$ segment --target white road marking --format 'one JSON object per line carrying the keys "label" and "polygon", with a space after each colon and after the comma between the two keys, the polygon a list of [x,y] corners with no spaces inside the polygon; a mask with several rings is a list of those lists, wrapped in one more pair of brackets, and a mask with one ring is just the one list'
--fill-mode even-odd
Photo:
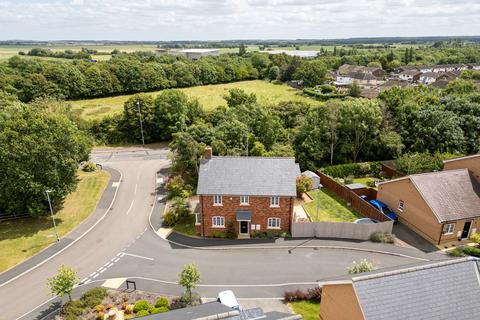
{"label": "white road marking", "polygon": [[120,182],[113,182],[112,184],[112,188],[118,188],[118,187],[120,184]]}
{"label": "white road marking", "polygon": [[124,256],[122,254],[124,253],[120,252],[115,256]]}
{"label": "white road marking", "polygon": [[93,280],[94,279],[100,275],[98,274],[97,274],[93,276]]}
{"label": "white road marking", "polygon": [[134,202],[134,201],[133,199],[128,210],[127,211],[126,215],[128,215],[130,212],[133,206]]}
{"label": "white road marking", "polygon": [[89,279],[83,284],[87,284],[91,282],[93,280]]}
{"label": "white road marking", "polygon": [[109,263],[106,267],[108,268],[112,266],[113,264],[114,263]]}
{"label": "white road marking", "polygon": [[111,262],[108,262],[104,264],[104,267],[108,267],[106,266]]}
{"label": "white road marking", "polygon": [[134,193],[135,196],[137,192],[137,190],[138,184],[135,184]]}
{"label": "white road marking", "polygon": [[121,258],[116,258],[112,261],[114,262],[118,262],[120,259]]}
{"label": "white road marking", "polygon": [[89,277],[83,279],[79,282],[81,283],[84,283],[88,278]]}
{"label": "white road marking", "polygon": [[100,269],[99,274],[102,273],[108,269],[105,268],[101,270]]}
{"label": "white road marking", "polygon": [[97,273],[95,272],[92,273],[88,276],[91,277],[95,274]]}
{"label": "white road marking", "polygon": [[101,268],[100,268],[96,271],[100,273],[106,270],[107,269],[103,267]]}
{"label": "white road marking", "polygon": [[157,184],[162,184],[164,181],[164,179],[160,177],[161,178],[157,178],[156,181]]}
{"label": "white road marking", "polygon": [[155,259],[148,257],[143,256],[127,253],[124,254],[126,255],[138,258],[149,260],[153,261]]}

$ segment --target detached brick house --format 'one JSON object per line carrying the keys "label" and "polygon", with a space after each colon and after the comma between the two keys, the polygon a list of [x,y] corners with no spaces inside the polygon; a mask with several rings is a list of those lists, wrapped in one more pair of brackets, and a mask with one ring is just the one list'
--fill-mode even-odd
{"label": "detached brick house", "polygon": [[468,169],[478,182],[480,182],[480,154],[475,154],[466,156],[443,161],[444,165],[443,170],[466,169]]}
{"label": "detached brick house", "polygon": [[386,204],[397,214],[399,220],[431,243],[438,245],[443,243],[468,239],[472,233],[480,232],[480,183],[476,179],[473,172],[467,169],[454,169],[445,171],[411,175],[379,184],[377,199]]}
{"label": "detached brick house", "polygon": [[229,224],[233,223],[238,236],[248,238],[252,231],[265,232],[272,230],[289,232],[293,215],[294,201],[296,194],[296,179],[300,174],[300,169],[294,158],[244,157],[228,157],[212,156],[212,148],[206,148],[204,159],[200,162],[197,192],[199,199],[199,211],[196,215],[196,225],[197,233],[203,236],[209,236],[216,231],[225,232]]}

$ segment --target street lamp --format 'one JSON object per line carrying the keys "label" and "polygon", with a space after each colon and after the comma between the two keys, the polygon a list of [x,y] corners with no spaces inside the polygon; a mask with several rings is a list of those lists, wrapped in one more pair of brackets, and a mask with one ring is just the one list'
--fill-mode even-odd
{"label": "street lamp", "polygon": [[46,191],[48,201],[51,214],[54,228],[57,241],[58,242],[59,242],[59,238],[56,226],[56,223],[54,217],[53,211],[49,194],[51,193],[51,190],[46,190],[45,193]]}
{"label": "street lamp", "polygon": [[140,106],[140,102],[138,100],[137,102],[137,106],[139,117],[140,126],[141,130],[142,144],[143,145],[145,145],[144,139],[143,126],[141,112]]}
{"label": "street lamp", "polygon": [[319,218],[320,202],[321,188],[324,186],[321,184],[319,184],[317,189],[318,193],[318,195],[316,205],[316,221],[320,221],[318,220]]}

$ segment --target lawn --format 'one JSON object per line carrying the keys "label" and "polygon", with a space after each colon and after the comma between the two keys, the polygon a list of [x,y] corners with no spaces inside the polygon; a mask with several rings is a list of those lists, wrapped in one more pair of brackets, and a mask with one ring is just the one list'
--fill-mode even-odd
{"label": "lawn", "polygon": [[[315,190],[308,193],[314,200],[304,205],[306,211],[314,221],[346,222],[352,222],[363,217],[363,216],[347,205],[345,201],[328,190],[323,188],[321,191]],[[317,216],[317,204],[319,204],[318,217]]]}
{"label": "lawn", "polygon": [[[56,241],[51,219],[49,215],[40,218],[32,218],[19,220],[5,221],[0,224],[0,250],[1,254],[0,265],[0,272],[4,271],[30,257],[52,244]],[[76,190],[67,197],[62,208],[56,213],[56,220],[59,236],[64,236],[74,228],[92,213],[109,179],[109,174],[105,171],[99,171],[90,173],[79,172],[78,176],[80,180]]]}
{"label": "lawn", "polygon": [[[251,81],[244,81],[225,84],[209,85],[186,88],[179,89],[192,98],[197,98],[205,110],[211,110],[222,105],[226,105],[226,101],[222,97],[228,93],[231,88],[238,88],[243,90],[248,93],[256,93],[258,100],[261,104],[275,104],[284,101],[298,101],[313,104],[317,101],[300,94],[301,92],[286,85],[278,85],[262,80],[253,80]],[[121,113],[123,109],[123,104],[133,95],[123,95],[111,97],[85,100],[71,101],[73,109],[79,113],[84,119],[98,119],[108,115]],[[155,96],[158,95],[161,91],[149,93]]]}
{"label": "lawn", "polygon": [[303,319],[306,320],[317,320],[319,319],[320,307],[320,302],[318,301],[313,301],[307,300],[309,301],[302,301],[290,302],[289,305],[292,310],[297,314],[298,314],[302,315]]}
{"label": "lawn", "polygon": [[196,235],[195,224],[195,215],[191,214],[188,217],[181,220],[173,227],[173,230],[179,233],[184,234],[190,236],[194,236]]}

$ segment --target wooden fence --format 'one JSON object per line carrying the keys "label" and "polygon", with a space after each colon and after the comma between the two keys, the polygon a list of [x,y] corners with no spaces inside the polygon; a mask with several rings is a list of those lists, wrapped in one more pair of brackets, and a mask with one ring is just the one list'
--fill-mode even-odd
{"label": "wooden fence", "polygon": [[346,187],[340,184],[330,177],[321,172],[316,172],[320,177],[320,182],[323,186],[350,204],[353,208],[366,217],[377,220],[381,222],[391,221],[391,219],[389,218],[380,211],[371,205],[354,192]]}
{"label": "wooden fence", "polygon": [[381,171],[385,172],[386,175],[391,178],[396,177],[401,177],[405,176],[405,174],[399,171],[394,168],[394,161],[382,161],[381,164]]}

